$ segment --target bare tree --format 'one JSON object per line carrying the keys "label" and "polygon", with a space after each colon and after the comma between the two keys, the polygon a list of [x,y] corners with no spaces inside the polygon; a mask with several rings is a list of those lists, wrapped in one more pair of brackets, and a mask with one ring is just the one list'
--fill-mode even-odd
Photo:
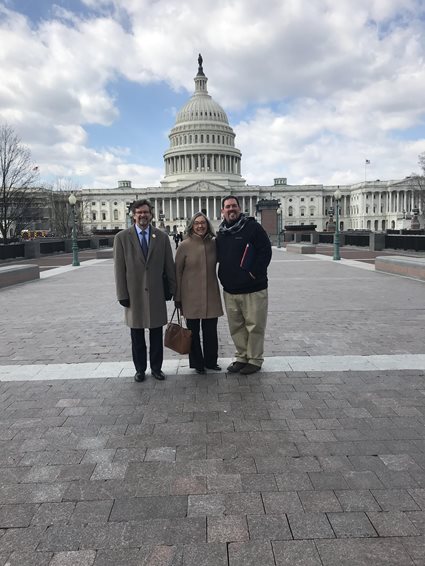
{"label": "bare tree", "polygon": [[11,126],[4,124],[0,126],[0,231],[5,244],[8,240],[10,229],[17,226],[22,226],[34,205],[36,198],[35,184],[38,178],[38,167],[34,166],[29,148],[22,144],[20,139]]}
{"label": "bare tree", "polygon": [[425,152],[418,156],[418,163],[421,169],[421,173],[413,173],[408,177],[409,181],[413,194],[413,205],[419,208],[419,217],[423,219],[425,218]]}
{"label": "bare tree", "polygon": [[82,214],[83,203],[78,196],[79,191],[81,191],[81,187],[68,178],[57,178],[51,187],[49,187],[50,195],[50,225],[53,232],[58,236],[70,238],[72,230],[72,214],[71,207],[68,201],[69,196],[74,193],[77,198],[77,202],[75,212],[76,216],[77,232],[81,234],[83,221]]}

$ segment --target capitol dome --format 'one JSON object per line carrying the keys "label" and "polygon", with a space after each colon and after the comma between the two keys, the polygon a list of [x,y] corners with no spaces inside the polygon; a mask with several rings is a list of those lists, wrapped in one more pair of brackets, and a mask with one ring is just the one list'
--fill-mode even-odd
{"label": "capitol dome", "polygon": [[224,186],[240,185],[245,183],[241,176],[241,152],[234,146],[235,134],[229,124],[227,115],[221,106],[208,94],[207,87],[208,78],[204,74],[201,55],[198,57],[198,72],[195,78],[195,91],[191,98],[177,113],[175,124],[170,133],[170,148],[164,153],[165,175],[161,185],[175,187],[185,183],[189,184],[199,180],[205,180],[214,181]]}
{"label": "capitol dome", "polygon": [[226,114],[220,105],[212,99],[212,97],[207,93],[206,86],[207,77],[204,77],[205,83],[205,90],[196,90],[192,97],[178,113],[176,119],[176,125],[187,122],[193,122],[207,119],[217,122],[221,122],[228,125],[228,119]]}

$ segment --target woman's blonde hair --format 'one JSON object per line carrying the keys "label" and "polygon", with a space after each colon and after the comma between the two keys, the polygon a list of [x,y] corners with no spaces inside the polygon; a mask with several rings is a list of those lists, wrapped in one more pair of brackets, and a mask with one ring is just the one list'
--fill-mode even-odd
{"label": "woman's blonde hair", "polygon": [[202,212],[198,212],[194,214],[190,220],[185,232],[189,237],[193,234],[194,223],[197,218],[200,217],[204,218],[207,224],[207,231],[205,237],[210,238],[216,237],[211,223],[207,216]]}

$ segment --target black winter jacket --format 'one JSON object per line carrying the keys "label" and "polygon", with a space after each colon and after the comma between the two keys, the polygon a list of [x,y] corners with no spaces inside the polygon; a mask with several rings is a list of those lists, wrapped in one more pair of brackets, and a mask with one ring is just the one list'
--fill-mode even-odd
{"label": "black winter jacket", "polygon": [[[251,293],[268,288],[267,268],[271,260],[271,244],[268,235],[259,223],[250,216],[243,228],[235,233],[218,231],[217,236],[217,259],[219,264],[218,277],[225,291],[231,294],[240,294]],[[240,267],[241,259],[248,243],[252,245],[253,259],[249,272]]]}

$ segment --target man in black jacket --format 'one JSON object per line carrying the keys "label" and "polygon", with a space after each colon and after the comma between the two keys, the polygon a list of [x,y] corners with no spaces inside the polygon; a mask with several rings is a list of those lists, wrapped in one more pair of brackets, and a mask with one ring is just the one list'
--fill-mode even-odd
{"label": "man in black jacket", "polygon": [[271,259],[271,245],[268,235],[258,222],[242,213],[238,199],[234,195],[223,198],[221,212],[224,219],[220,225],[217,237],[217,256],[219,264],[218,275],[224,290],[224,298],[230,333],[236,348],[235,360],[227,369],[232,373],[251,374],[257,372],[263,364],[264,341],[268,304],[268,289],[267,268]]}

